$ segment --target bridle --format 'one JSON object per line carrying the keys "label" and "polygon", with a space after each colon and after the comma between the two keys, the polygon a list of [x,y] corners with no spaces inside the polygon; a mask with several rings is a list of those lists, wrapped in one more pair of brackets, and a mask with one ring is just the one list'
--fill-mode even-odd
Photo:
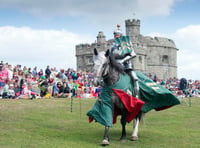
{"label": "bridle", "polygon": [[106,62],[102,64],[104,65],[101,66],[101,68],[98,72],[95,77],[98,82],[98,83],[103,81],[105,79],[109,78],[109,72],[108,74],[109,69],[109,65],[110,61],[108,57],[106,58],[108,58]]}
{"label": "bridle", "polygon": [[107,79],[109,76],[109,72],[108,74],[109,69],[109,65],[108,67],[109,62],[105,64],[107,64],[107,65],[105,69],[103,70],[102,74],[104,73],[106,74],[102,75],[102,77],[103,79]]}

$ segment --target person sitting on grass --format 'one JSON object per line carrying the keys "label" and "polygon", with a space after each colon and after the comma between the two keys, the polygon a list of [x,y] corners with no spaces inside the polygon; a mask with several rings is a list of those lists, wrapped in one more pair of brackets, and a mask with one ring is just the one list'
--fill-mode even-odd
{"label": "person sitting on grass", "polygon": [[11,99],[15,99],[15,95],[14,86],[13,84],[10,84],[9,87],[7,94],[8,98]]}
{"label": "person sitting on grass", "polygon": [[48,90],[48,82],[45,76],[41,76],[38,81],[38,85],[40,89],[41,94],[39,95],[42,97],[43,97],[47,94]]}
{"label": "person sitting on grass", "polygon": [[70,98],[72,95],[72,93],[70,87],[69,87],[67,82],[63,83],[63,89],[64,95],[63,93],[64,97],[66,97]]}
{"label": "person sitting on grass", "polygon": [[7,95],[9,87],[9,83],[8,85],[9,80],[6,80],[6,82],[2,90],[2,98],[5,98],[3,99],[8,98],[8,95]]}
{"label": "person sitting on grass", "polygon": [[18,97],[21,99],[27,99],[31,98],[31,95],[29,90],[28,89],[27,83],[25,81],[22,86],[21,95]]}
{"label": "person sitting on grass", "polygon": [[14,86],[15,98],[18,98],[20,94],[20,88],[18,84],[19,83],[14,83]]}
{"label": "person sitting on grass", "polygon": [[54,97],[58,97],[59,98],[63,97],[64,92],[63,85],[62,86],[61,82],[57,82],[56,86],[53,87],[55,87],[54,90]]}

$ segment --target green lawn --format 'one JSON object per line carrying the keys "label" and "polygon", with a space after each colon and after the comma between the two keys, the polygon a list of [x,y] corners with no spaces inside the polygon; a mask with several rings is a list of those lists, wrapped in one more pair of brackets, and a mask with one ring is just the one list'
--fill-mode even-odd
{"label": "green lawn", "polygon": [[[90,148],[99,147],[103,137],[104,127],[98,123],[88,123],[88,118],[86,115],[87,111],[93,106],[95,99],[73,99],[72,113],[71,110],[71,99],[57,99],[20,100],[12,100],[0,99],[0,148],[56,148]],[[120,117],[118,121],[110,131],[110,147],[115,148],[127,147],[144,148],[187,148],[200,147],[200,98],[192,98],[191,108],[187,105],[188,99],[181,104],[166,110],[158,112],[154,111],[150,111],[146,116],[144,125],[141,125],[139,129],[139,140],[134,142],[129,140],[132,132],[132,123],[127,125],[127,141],[124,143],[120,143],[119,140],[121,133]]]}

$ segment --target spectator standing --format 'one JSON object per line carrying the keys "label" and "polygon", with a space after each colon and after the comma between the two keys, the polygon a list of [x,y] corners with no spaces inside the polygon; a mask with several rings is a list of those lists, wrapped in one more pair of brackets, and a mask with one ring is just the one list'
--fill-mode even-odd
{"label": "spectator standing", "polygon": [[4,64],[3,61],[1,61],[0,66],[0,71],[2,71],[2,68]]}
{"label": "spectator standing", "polygon": [[4,64],[7,70],[8,66],[8,62]]}
{"label": "spectator standing", "polygon": [[153,80],[155,82],[157,82],[157,77],[155,73]]}
{"label": "spectator standing", "polygon": [[32,75],[34,78],[37,74],[37,67],[34,67],[33,72],[32,70]]}
{"label": "spectator standing", "polygon": [[72,78],[74,81],[77,80],[77,75],[76,71],[73,70],[72,73]]}
{"label": "spectator standing", "polygon": [[5,86],[4,79],[3,81],[1,70],[0,73],[0,96],[2,99],[3,90],[4,84]]}
{"label": "spectator standing", "polygon": [[43,74],[43,69],[39,69],[41,70],[38,72],[39,77],[41,77],[45,74]]}
{"label": "spectator standing", "polygon": [[50,67],[48,65],[45,71],[45,75],[48,77],[46,78],[50,78],[51,72]]}
{"label": "spectator standing", "polygon": [[22,70],[22,69],[21,65],[17,65],[17,69],[18,71],[21,70]]}
{"label": "spectator standing", "polygon": [[51,69],[51,76],[49,77],[54,78],[57,76],[58,72],[56,68],[56,67],[52,68]]}
{"label": "spectator standing", "polygon": [[68,78],[65,74],[65,70],[63,69],[61,69],[60,72],[61,78],[63,82],[66,81],[68,82]]}
{"label": "spectator standing", "polygon": [[27,73],[27,67],[25,65],[23,68],[23,72],[26,73]]}
{"label": "spectator standing", "polygon": [[17,66],[14,66],[13,71],[14,72],[18,72]]}
{"label": "spectator standing", "polygon": [[9,79],[9,74],[7,68],[6,70],[6,65],[3,65],[2,70],[1,74],[2,72],[2,77],[4,80],[5,81]]}
{"label": "spectator standing", "polygon": [[9,64],[8,67],[7,71],[8,69],[8,77],[10,81],[13,77],[13,74],[12,65]]}
{"label": "spectator standing", "polygon": [[31,68],[28,68],[28,69],[25,74],[32,74]]}
{"label": "spectator standing", "polygon": [[24,72],[21,70],[18,71],[18,77],[19,79],[18,82],[20,86],[20,82],[24,75]]}

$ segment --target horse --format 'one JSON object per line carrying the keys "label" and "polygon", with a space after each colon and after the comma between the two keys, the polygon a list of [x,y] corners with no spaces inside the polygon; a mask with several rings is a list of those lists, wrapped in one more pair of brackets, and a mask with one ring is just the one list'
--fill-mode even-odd
{"label": "horse", "polygon": [[[113,85],[117,83],[120,77],[120,73],[122,75],[127,75],[124,70],[122,66],[116,60],[112,54],[113,53],[110,53],[109,49],[105,52],[106,51],[98,52],[95,47],[94,52],[94,59],[93,57],[94,67],[93,66],[94,77],[93,84],[96,86],[100,85],[101,81],[103,81],[104,85],[109,86]],[[127,110],[125,106],[119,97],[112,91],[110,93],[112,100],[114,106],[121,111],[121,120],[122,130],[120,140],[121,142],[125,142],[126,140],[126,125],[127,121],[126,120]],[[130,141],[131,140],[133,141],[138,140],[138,131],[139,123],[144,115],[142,111],[139,111],[134,119],[133,130]],[[101,144],[104,146],[107,145],[109,145],[109,132],[110,126],[105,126],[104,134],[103,139]],[[137,96],[137,94],[134,95]]]}
{"label": "horse", "polygon": [[180,104],[179,99],[169,90],[154,82],[140,72],[134,71],[139,79],[139,91],[134,91],[134,84],[133,80],[128,72],[125,72],[122,66],[117,60],[116,56],[108,50],[99,52],[94,48],[94,56],[93,60],[94,64],[93,70],[94,76],[93,84],[96,86],[101,85],[101,94],[94,105],[92,110],[88,111],[89,121],[91,122],[93,119],[105,126],[104,134],[103,139],[101,144],[104,146],[109,144],[109,130],[113,123],[116,123],[116,116],[121,114],[121,120],[122,130],[120,140],[121,142],[125,142],[126,138],[126,122],[130,123],[133,119],[134,121],[133,131],[130,139],[134,141],[138,139],[138,132],[139,124],[144,115],[148,112],[153,109],[160,111],[171,107]]}

